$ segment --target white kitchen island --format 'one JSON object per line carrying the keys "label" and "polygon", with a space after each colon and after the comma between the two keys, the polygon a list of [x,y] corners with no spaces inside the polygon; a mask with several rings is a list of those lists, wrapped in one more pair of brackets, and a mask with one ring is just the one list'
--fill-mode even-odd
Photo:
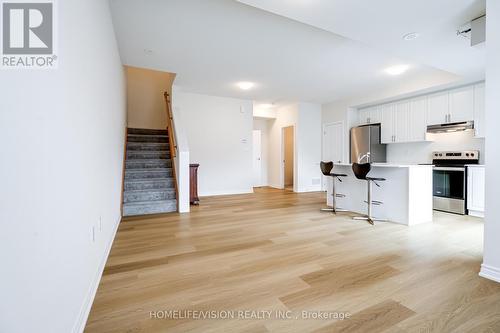
{"label": "white kitchen island", "polygon": [[[373,217],[386,219],[390,222],[407,225],[413,225],[432,222],[433,216],[433,208],[432,187],[433,177],[431,165],[410,165],[382,163],[373,163],[372,168],[368,176],[385,178],[386,181],[379,182],[380,188],[373,184],[372,191],[372,200],[383,201],[382,206],[372,205]],[[337,194],[344,194],[345,198],[337,198],[337,208],[342,208],[355,213],[366,214],[367,210],[367,181],[358,179],[354,176],[351,164],[336,164],[331,172],[348,174],[348,177],[342,177],[342,182],[335,180]],[[331,207],[332,203],[332,177],[327,177],[327,205]]]}

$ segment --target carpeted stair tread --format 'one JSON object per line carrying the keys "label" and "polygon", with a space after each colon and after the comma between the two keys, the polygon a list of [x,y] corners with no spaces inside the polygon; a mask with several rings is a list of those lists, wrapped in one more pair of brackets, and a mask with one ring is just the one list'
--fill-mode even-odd
{"label": "carpeted stair tread", "polygon": [[168,131],[164,130],[156,130],[129,128],[127,138],[127,146],[125,166],[123,201],[123,216],[132,216],[173,212],[177,211],[177,203],[175,187],[175,181],[173,177],[172,160],[170,156]]}

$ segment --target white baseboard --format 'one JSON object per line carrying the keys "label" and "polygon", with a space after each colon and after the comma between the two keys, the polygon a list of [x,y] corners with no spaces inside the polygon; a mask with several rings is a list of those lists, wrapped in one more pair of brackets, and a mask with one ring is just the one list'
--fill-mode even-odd
{"label": "white baseboard", "polygon": [[500,283],[500,269],[490,266],[484,264],[484,262],[481,266],[481,270],[479,274],[480,276],[494,281]]}
{"label": "white baseboard", "polygon": [[484,212],[480,211],[470,210],[468,211],[468,215],[475,217],[484,218]]}
{"label": "white baseboard", "polygon": [[316,192],[322,192],[321,186],[310,186],[312,187],[300,188],[296,191],[299,193]]}
{"label": "white baseboard", "polygon": [[73,328],[71,332],[77,333],[81,333],[84,331],[88,317],[90,313],[96,293],[109,255],[119,226],[121,222],[121,215],[116,224],[115,224],[111,239],[109,241],[104,255],[99,266],[97,273],[90,287],[85,300],[81,308],[80,313],[78,319]]}
{"label": "white baseboard", "polygon": [[217,196],[228,195],[232,195],[245,194],[254,193],[252,188],[248,189],[242,189],[228,190],[218,191],[214,191],[199,193],[199,197]]}

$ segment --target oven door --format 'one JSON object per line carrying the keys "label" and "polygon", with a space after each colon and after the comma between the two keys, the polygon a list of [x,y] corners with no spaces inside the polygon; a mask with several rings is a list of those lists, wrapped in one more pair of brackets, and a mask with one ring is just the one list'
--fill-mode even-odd
{"label": "oven door", "polygon": [[434,209],[449,212],[460,214],[466,214],[466,209],[465,203],[466,195],[466,169],[462,167],[434,167],[433,172],[433,187]]}

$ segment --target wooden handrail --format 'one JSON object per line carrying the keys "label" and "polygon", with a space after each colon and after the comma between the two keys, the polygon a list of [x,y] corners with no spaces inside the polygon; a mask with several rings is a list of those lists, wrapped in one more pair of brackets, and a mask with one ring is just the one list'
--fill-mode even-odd
{"label": "wooden handrail", "polygon": [[176,152],[177,148],[175,138],[175,132],[173,124],[173,117],[171,107],[170,95],[166,92],[165,91],[164,96],[166,104],[167,122],[167,128],[169,135],[170,142],[169,143],[171,156],[172,158],[176,157]]}
{"label": "wooden handrail", "polygon": [[172,164],[172,173],[177,202],[177,212],[179,209],[179,194],[177,181],[176,174],[176,170],[174,158],[176,157],[177,146],[176,144],[175,131],[173,123],[173,116],[171,106],[170,95],[165,91],[164,96],[166,105],[167,121],[167,129],[169,141],[169,148]]}

